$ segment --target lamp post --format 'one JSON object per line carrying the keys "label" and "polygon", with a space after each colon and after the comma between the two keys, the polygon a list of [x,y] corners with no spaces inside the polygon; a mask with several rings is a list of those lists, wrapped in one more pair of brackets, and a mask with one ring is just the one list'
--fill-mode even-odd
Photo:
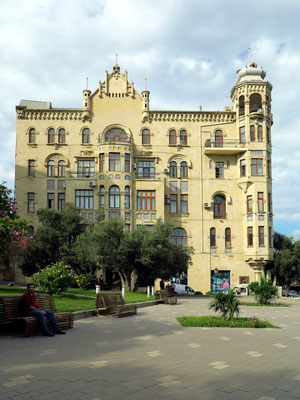
{"label": "lamp post", "polygon": [[217,291],[217,282],[218,272],[219,272],[217,268],[214,269],[215,281],[215,294]]}

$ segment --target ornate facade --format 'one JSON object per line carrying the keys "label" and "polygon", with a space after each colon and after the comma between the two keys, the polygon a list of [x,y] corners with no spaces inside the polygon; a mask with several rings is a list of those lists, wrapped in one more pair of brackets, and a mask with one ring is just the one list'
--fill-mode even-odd
{"label": "ornate facade", "polygon": [[271,95],[272,85],[264,80],[265,72],[254,63],[237,72],[236,82],[231,91],[232,109],[225,107],[225,111],[159,111],[150,109],[150,92],[146,89],[139,94],[117,64],[111,73],[106,72],[105,79],[93,93],[87,89],[83,91],[83,107],[79,109],[56,109],[49,103],[22,100],[16,108],[17,117],[16,168],[16,200],[20,207],[21,217],[27,219],[34,231],[38,224],[36,213],[39,208],[46,207],[62,210],[66,202],[74,202],[81,210],[82,216],[88,220],[92,219],[96,209],[102,208],[107,218],[120,217],[124,219],[126,229],[133,230],[139,225],[145,225],[150,229],[158,218],[171,219],[175,227],[172,237],[175,242],[194,246],[193,263],[188,270],[188,284],[201,292],[220,290],[225,287],[256,280],[260,277],[264,263],[272,258],[272,191],[271,168]]}

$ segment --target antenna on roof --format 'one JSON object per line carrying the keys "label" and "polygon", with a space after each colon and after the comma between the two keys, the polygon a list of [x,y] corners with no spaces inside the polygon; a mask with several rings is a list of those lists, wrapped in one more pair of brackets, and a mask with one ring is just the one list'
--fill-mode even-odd
{"label": "antenna on roof", "polygon": [[249,67],[251,64],[251,50],[250,46],[248,50],[249,56]]}
{"label": "antenna on roof", "polygon": [[88,91],[88,76],[86,79],[86,88]]}
{"label": "antenna on roof", "polygon": [[116,54],[116,66],[118,63],[118,54]]}
{"label": "antenna on roof", "polygon": [[202,105],[199,105],[199,110],[202,111]]}
{"label": "antenna on roof", "polygon": [[147,79],[145,77],[145,90],[147,90]]}

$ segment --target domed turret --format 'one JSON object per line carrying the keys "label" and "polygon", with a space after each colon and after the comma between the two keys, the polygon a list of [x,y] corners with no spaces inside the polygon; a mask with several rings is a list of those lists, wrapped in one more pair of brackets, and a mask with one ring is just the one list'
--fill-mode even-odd
{"label": "domed turret", "polygon": [[243,68],[237,71],[237,73],[236,84],[244,82],[259,81],[263,81],[266,75],[266,73],[262,68],[257,66],[257,64],[253,62],[250,65]]}

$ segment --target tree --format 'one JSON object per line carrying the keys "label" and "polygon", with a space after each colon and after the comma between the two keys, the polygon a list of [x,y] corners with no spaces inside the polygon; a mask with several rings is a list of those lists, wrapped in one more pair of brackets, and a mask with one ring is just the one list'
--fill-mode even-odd
{"label": "tree", "polygon": [[272,280],[270,280],[265,277],[261,277],[260,282],[253,282],[249,284],[249,288],[255,295],[255,297],[258,303],[263,304],[269,304],[274,297],[277,293],[277,289],[273,284]]}
{"label": "tree", "polygon": [[236,297],[235,293],[231,289],[228,293],[222,292],[218,292],[214,294],[214,298],[211,303],[209,309],[213,309],[214,312],[220,313],[223,319],[228,319],[232,320],[234,316],[234,315],[238,316],[240,311],[239,306],[240,306],[240,302]]}

